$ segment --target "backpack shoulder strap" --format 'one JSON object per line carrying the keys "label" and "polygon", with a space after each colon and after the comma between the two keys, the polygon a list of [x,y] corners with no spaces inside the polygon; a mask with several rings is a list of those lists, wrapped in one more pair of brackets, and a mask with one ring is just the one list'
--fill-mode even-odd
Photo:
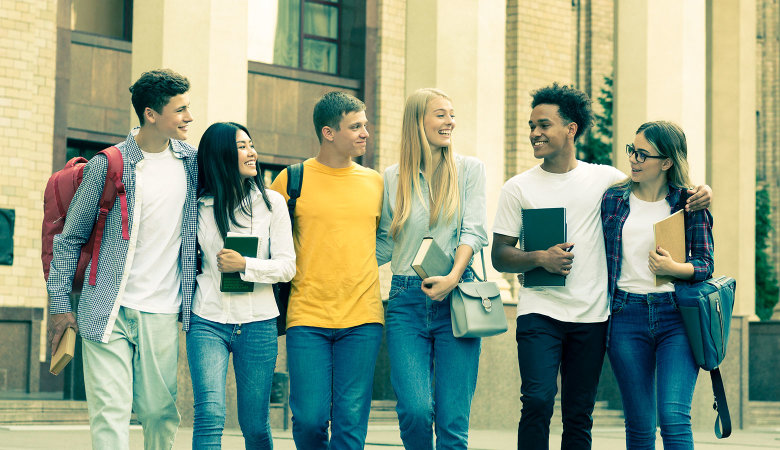
{"label": "backpack shoulder strap", "polygon": [[287,171],[287,193],[291,200],[300,197],[303,175],[303,163],[296,163],[288,166]]}
{"label": "backpack shoulder strap", "polygon": [[297,163],[287,167],[287,193],[289,197],[287,204],[291,219],[293,218],[293,214],[297,201],[301,194],[302,185],[304,168],[303,167],[303,163]]}
{"label": "backpack shoulder strap", "polygon": [[99,211],[98,218],[89,241],[86,246],[91,253],[92,262],[89,277],[89,284],[94,286],[96,282],[96,276],[101,245],[108,211],[113,207],[118,196],[120,200],[122,221],[122,238],[129,241],[128,211],[125,188],[122,182],[123,170],[123,159],[120,151],[117,147],[113,146],[98,152],[106,156],[108,162],[107,167],[105,183],[99,203]]}

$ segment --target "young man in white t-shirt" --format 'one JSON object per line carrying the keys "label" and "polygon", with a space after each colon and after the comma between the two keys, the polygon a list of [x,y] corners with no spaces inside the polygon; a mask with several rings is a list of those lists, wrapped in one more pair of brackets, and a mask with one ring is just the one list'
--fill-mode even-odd
{"label": "young man in white t-shirt", "polygon": [[[547,449],[549,445],[549,427],[557,391],[557,374],[560,366],[563,431],[561,449],[589,449],[591,445],[592,412],[603,361],[609,312],[606,259],[600,212],[601,199],[607,187],[627,177],[614,167],[587,163],[576,159],[575,141],[590,127],[593,118],[587,94],[570,87],[554,84],[534,92],[529,123],[531,143],[535,158],[544,159],[542,163],[508,180],[502,190],[493,229],[492,263],[501,272],[520,273],[541,267],[549,272],[566,276],[565,287],[520,288],[518,297],[517,326],[518,359],[521,378],[521,417],[518,428],[518,449]],[[516,246],[522,235],[522,209],[564,207],[567,227],[567,241],[543,251],[525,252]],[[704,189],[690,197],[689,206],[697,209],[709,203],[709,189]]]}
{"label": "young man in white t-shirt", "polygon": [[84,376],[93,449],[127,449],[129,445],[129,425],[131,410],[135,412],[144,429],[145,448],[171,449],[180,419],[175,403],[177,390],[178,318],[188,329],[196,268],[197,164],[195,148],[184,143],[192,117],[189,110],[189,80],[171,70],[153,70],[142,75],[130,89],[132,103],[140,121],[140,129],[132,130],[125,141],[117,145],[123,160],[122,181],[126,190],[127,216],[119,198],[108,214],[100,251],[95,285],[91,285],[86,277],[75,317],[70,304],[71,284],[81,248],[91,234],[107,172],[107,160],[103,155],[93,158],[85,167],[83,181],[73,198],[62,233],[54,237],[53,256],[47,286],[50,297],[49,339],[54,350],[67,326],[75,329],[82,335]]}

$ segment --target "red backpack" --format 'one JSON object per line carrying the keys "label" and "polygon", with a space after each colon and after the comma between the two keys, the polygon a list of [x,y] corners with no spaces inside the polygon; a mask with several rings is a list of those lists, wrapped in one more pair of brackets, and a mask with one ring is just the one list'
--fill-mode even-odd
{"label": "red backpack", "polygon": [[[125,189],[122,182],[123,168],[122,154],[117,147],[113,146],[99,152],[107,157],[108,163],[105,183],[99,203],[100,210],[96,223],[87,242],[82,248],[73,282],[73,292],[81,292],[86,268],[91,259],[92,264],[89,276],[89,285],[95,285],[101,243],[108,211],[112,208],[118,195],[121,204],[122,224],[122,238],[129,240],[127,203]],[[88,161],[82,157],[75,157],[68,161],[63,169],[54,173],[49,179],[44,194],[44,215],[42,227],[42,261],[45,280],[48,279],[50,266],[53,255],[53,237],[62,233],[66,217],[72,198],[82,181],[84,167]]]}

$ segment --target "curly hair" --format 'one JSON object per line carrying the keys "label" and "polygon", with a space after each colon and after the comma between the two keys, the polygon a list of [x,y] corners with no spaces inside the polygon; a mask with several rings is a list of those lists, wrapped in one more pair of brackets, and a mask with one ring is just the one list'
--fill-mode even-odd
{"label": "curly hair", "polygon": [[560,85],[556,82],[549,86],[544,87],[532,92],[532,109],[541,104],[550,104],[559,106],[559,114],[564,121],[577,123],[577,128],[574,139],[575,141],[591,127],[593,120],[593,113],[591,107],[591,101],[586,93],[567,85]]}
{"label": "curly hair", "polygon": [[159,69],[144,72],[141,76],[129,89],[131,93],[131,101],[135,111],[139,119],[140,124],[144,126],[144,120],[143,116],[147,106],[160,114],[172,97],[188,92],[190,87],[189,79],[169,69]]}

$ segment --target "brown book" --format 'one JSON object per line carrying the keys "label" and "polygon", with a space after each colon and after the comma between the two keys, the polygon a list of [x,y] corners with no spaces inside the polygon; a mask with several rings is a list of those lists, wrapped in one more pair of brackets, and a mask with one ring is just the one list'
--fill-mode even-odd
{"label": "brown book", "polygon": [[63,334],[56,351],[51,360],[50,372],[55,375],[57,375],[64,369],[74,356],[76,340],[76,331],[72,328],[67,328]]}
{"label": "brown book", "polygon": [[[654,224],[655,243],[656,247],[660,247],[668,251],[675,262],[686,262],[686,253],[684,219],[683,210],[679,210],[670,216]],[[676,278],[669,276],[663,276],[655,275],[655,285],[658,286],[670,282]]]}

